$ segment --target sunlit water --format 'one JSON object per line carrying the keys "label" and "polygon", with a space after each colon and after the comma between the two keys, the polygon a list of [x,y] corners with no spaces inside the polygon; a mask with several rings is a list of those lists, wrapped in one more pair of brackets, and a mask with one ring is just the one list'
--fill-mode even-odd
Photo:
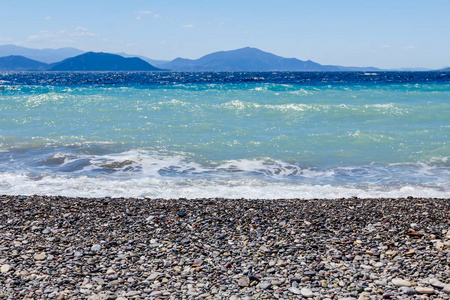
{"label": "sunlit water", "polygon": [[381,73],[374,75],[359,73],[12,73],[0,75],[4,89],[0,93],[0,194],[41,194],[92,197],[105,196],[176,198],[180,197],[289,198],[390,197],[450,197],[450,73]]}

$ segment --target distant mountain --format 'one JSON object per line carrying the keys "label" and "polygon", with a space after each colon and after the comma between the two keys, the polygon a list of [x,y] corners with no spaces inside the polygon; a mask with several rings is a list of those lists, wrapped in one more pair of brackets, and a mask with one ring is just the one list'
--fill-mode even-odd
{"label": "distant mountain", "polygon": [[450,67],[442,69],[441,69],[438,71],[450,72]]}
{"label": "distant mountain", "polygon": [[53,63],[58,62],[64,59],[79,55],[86,52],[75,48],[46,49],[32,49],[14,45],[0,45],[0,57],[14,55],[18,55],[42,62],[49,63]]}
{"label": "distant mountain", "polygon": [[417,67],[419,68],[406,68],[390,69],[386,70],[386,71],[390,71],[407,72],[419,72],[430,71],[432,70],[427,68],[423,68]]}
{"label": "distant mountain", "polygon": [[144,56],[138,55],[129,54],[122,52],[120,53],[116,53],[119,55],[128,58],[136,57],[140,58],[145,61],[156,67],[158,67],[169,62],[168,60],[157,60],[149,58]]}
{"label": "distant mountain", "polygon": [[106,53],[87,52],[87,53],[74,57],[66,59],[61,62],[55,64],[48,70],[53,71],[158,71],[162,70],[155,67],[139,58],[125,58],[119,55]]}
{"label": "distant mountain", "polygon": [[45,71],[49,66],[48,64],[44,63],[21,56],[15,55],[9,55],[11,56],[0,57],[0,71]]}
{"label": "distant mountain", "polygon": [[369,71],[373,72],[378,71],[386,71],[384,70],[379,68],[373,67],[356,67],[352,66],[348,67],[342,66],[334,66],[338,68],[338,71],[349,72],[349,71],[356,72],[364,72]]}
{"label": "distant mountain", "polygon": [[286,58],[262,51],[255,48],[247,47],[235,50],[215,52],[204,56],[198,59],[194,60],[178,58],[168,63],[160,65],[161,68],[168,69],[174,71],[360,71],[364,70],[369,71],[379,71],[380,69],[370,67],[366,68],[346,67],[326,65],[322,65],[312,61],[304,61],[294,58]]}

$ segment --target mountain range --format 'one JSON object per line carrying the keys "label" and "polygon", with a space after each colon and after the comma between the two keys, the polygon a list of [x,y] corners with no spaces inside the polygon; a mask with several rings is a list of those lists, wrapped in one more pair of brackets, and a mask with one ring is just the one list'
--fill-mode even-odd
{"label": "mountain range", "polygon": [[49,64],[58,62],[68,58],[76,56],[86,52],[75,48],[71,48],[47,49],[34,49],[8,44],[10,45],[0,45],[0,57],[8,56],[13,55],[19,56],[23,56],[30,59]]}
{"label": "mountain range", "polygon": [[164,64],[170,62],[167,60],[158,60],[149,58],[141,55],[137,55],[129,54],[122,52],[118,53],[115,53],[122,56],[126,58],[129,58],[136,57],[141,59],[156,67],[159,67]]}
{"label": "mountain range", "polygon": [[157,68],[139,58],[125,58],[119,55],[106,53],[89,52],[70,58],[68,58],[60,62],[49,64],[30,59],[22,56],[14,55],[4,57],[0,57],[0,71],[162,71],[162,69]]}
{"label": "mountain range", "polygon": [[248,47],[229,51],[222,51],[209,54],[195,60],[177,58],[170,62],[160,65],[161,68],[177,71],[380,71],[380,69],[371,67],[362,68],[352,67],[346,67],[327,65],[323,65],[309,60],[304,61],[294,58],[286,58],[262,51],[256,48]]}
{"label": "mountain range", "polygon": [[[0,71],[164,71],[286,71],[383,71],[382,69],[371,67],[348,67],[333,65],[323,65],[309,60],[303,61],[296,58],[286,58],[254,48],[249,47],[228,51],[221,51],[212,53],[195,60],[182,58],[177,58],[171,61],[156,60],[145,57],[123,53],[118,54],[87,52],[73,48],[47,49],[33,49],[12,45],[0,45]],[[420,70],[411,68],[410,71]]]}

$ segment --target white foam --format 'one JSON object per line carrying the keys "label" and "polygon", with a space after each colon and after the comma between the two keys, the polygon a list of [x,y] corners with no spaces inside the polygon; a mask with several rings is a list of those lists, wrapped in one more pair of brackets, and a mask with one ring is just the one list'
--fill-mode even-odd
{"label": "white foam", "polygon": [[99,156],[93,155],[89,155],[79,156],[71,160],[66,160],[64,164],[68,164],[77,159],[87,159],[91,163],[77,173],[89,173],[95,170],[104,170],[106,165],[113,167],[114,171],[119,172],[118,175],[123,174],[119,171],[129,171],[131,169],[138,172],[139,177],[159,178],[163,176],[159,172],[171,172],[178,174],[193,172],[205,172],[207,170],[199,164],[194,162],[190,162],[184,155],[171,155],[153,154],[148,152],[136,150],[131,150],[129,151],[115,154],[103,155]]}
{"label": "white foam", "polygon": [[10,167],[0,173],[0,194],[32,194],[95,197],[113,196],[111,197],[187,198],[216,197],[237,198],[269,198],[273,199],[286,198],[336,198],[357,196],[362,198],[383,197],[427,197],[450,198],[450,170],[447,165],[448,157],[435,157],[428,163],[392,164],[388,165],[372,164],[360,166],[349,166],[309,168],[293,162],[287,162],[270,158],[240,159],[211,163],[193,158],[182,153],[172,155],[141,150],[132,150],[120,153],[95,155],[91,154],[68,153],[63,150],[52,154],[46,159],[40,160],[41,164],[35,168],[9,161]]}
{"label": "white foam", "polygon": [[402,115],[409,112],[407,108],[398,105],[394,103],[375,104],[355,105],[343,104],[345,103],[337,104],[317,104],[295,103],[273,104],[263,104],[236,99],[216,106],[216,107],[234,110],[259,109],[264,109],[273,111],[290,112],[305,112],[309,111],[320,112],[327,112],[334,109],[336,112],[349,110],[352,111],[357,111],[361,110],[364,112],[370,110],[385,113],[390,113]]}
{"label": "white foam", "polygon": [[225,198],[272,199],[292,198],[309,199],[317,198],[330,199],[355,196],[362,198],[395,198],[411,196],[415,197],[450,198],[450,183],[425,186],[418,186],[408,185],[389,187],[373,184],[362,187],[350,186],[312,185],[299,183],[267,182],[262,180],[242,179],[216,179],[212,180],[202,179],[194,180],[188,179],[174,180],[151,178],[137,178],[125,180],[108,177],[66,176],[54,176],[46,175],[36,178],[24,174],[0,173],[0,194],[19,195],[30,195],[34,194],[45,195],[56,195],[78,197],[103,197],[108,196],[117,197],[156,198],[208,198],[221,197]]}
{"label": "white foam", "polygon": [[281,179],[293,176],[301,176],[306,178],[323,177],[333,176],[334,172],[330,170],[318,171],[306,168],[302,168],[299,166],[278,160],[274,160],[269,158],[264,158],[262,159],[250,159],[230,160],[219,165],[213,169],[218,170],[241,172],[247,174],[254,173],[263,174],[266,176],[276,179]]}
{"label": "white foam", "polygon": [[235,110],[254,109],[260,109],[275,110],[283,112],[292,111],[301,111],[299,112],[308,111],[319,111],[329,109],[330,107],[329,105],[311,104],[296,103],[280,104],[262,104],[251,102],[247,102],[239,100],[233,100],[228,102],[227,102],[218,106],[220,108],[231,109]]}

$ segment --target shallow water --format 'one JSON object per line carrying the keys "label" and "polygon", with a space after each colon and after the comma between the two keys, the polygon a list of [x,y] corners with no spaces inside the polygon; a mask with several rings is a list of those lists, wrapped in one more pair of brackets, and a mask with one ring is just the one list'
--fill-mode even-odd
{"label": "shallow water", "polygon": [[6,88],[0,95],[0,194],[44,194],[74,196],[178,197],[283,198],[397,197],[450,197],[450,73],[426,72],[403,73],[393,72],[370,75],[355,73],[163,73],[9,73],[0,75]]}

